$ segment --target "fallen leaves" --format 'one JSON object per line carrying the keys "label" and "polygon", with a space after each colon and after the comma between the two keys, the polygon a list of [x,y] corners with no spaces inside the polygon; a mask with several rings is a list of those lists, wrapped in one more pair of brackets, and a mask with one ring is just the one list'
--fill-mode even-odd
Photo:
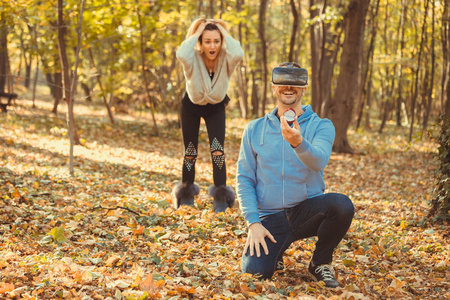
{"label": "fallen leaves", "polygon": [[[185,207],[175,210],[171,207],[171,188],[181,175],[181,142],[178,129],[162,127],[161,137],[151,137],[141,133],[147,125],[134,116],[127,120],[116,119],[118,124],[107,131],[103,120],[85,115],[84,131],[86,146],[75,146],[76,173],[73,178],[67,175],[68,142],[64,135],[47,135],[52,129],[65,127],[63,123],[35,110],[36,117],[30,118],[29,111],[17,109],[14,115],[0,116],[0,158],[0,296],[47,299],[233,299],[400,299],[448,298],[450,258],[447,226],[419,227],[419,223],[426,214],[433,187],[432,173],[434,145],[425,139],[412,145],[394,135],[380,136],[373,133],[350,133],[350,139],[365,155],[333,155],[325,172],[328,191],[346,192],[355,204],[356,214],[349,232],[334,254],[335,269],[343,288],[331,290],[307,277],[307,267],[314,249],[315,238],[295,242],[285,253],[285,270],[276,272],[273,281],[261,281],[240,272],[240,261],[247,230],[237,206],[221,215],[215,215],[212,210],[212,202],[206,191],[212,181],[210,156],[206,134],[201,134],[196,180],[203,190],[196,199],[196,207]],[[235,170],[240,138],[245,120],[231,118],[227,123],[227,167],[230,187],[235,185]],[[26,131],[35,122],[39,123],[39,131]]]}

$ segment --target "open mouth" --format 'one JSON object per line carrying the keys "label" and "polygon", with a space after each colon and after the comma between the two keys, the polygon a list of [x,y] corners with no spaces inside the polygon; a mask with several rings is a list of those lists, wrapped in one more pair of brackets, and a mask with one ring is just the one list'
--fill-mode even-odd
{"label": "open mouth", "polygon": [[209,51],[209,52],[211,56],[215,55],[216,51]]}

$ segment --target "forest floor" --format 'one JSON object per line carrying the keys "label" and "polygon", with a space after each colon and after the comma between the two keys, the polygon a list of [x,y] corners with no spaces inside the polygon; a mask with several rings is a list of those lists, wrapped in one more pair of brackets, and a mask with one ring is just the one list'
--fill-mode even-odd
{"label": "forest floor", "polygon": [[[349,131],[350,144],[355,148],[356,154],[333,154],[325,172],[328,191],[346,193],[354,202],[356,213],[350,230],[335,252],[334,265],[342,288],[329,289],[309,278],[307,269],[314,247],[315,238],[298,241],[287,250],[284,258],[285,270],[276,272],[273,280],[262,281],[240,272],[240,259],[246,239],[246,227],[237,205],[221,214],[214,214],[207,189],[212,183],[212,170],[206,131],[202,122],[196,182],[202,187],[194,207],[172,208],[171,190],[175,182],[180,180],[183,148],[176,115],[158,115],[159,135],[155,137],[150,114],[135,112],[116,116],[114,126],[110,122],[102,106],[83,103],[75,106],[76,120],[83,144],[74,148],[74,176],[69,175],[69,144],[63,104],[57,116],[51,114],[51,102],[37,101],[37,108],[32,108],[29,100],[18,100],[8,113],[0,115],[0,299],[311,299],[450,299],[450,263],[449,226],[423,224],[434,194],[434,178],[436,145],[428,135],[416,136],[411,143],[407,142],[408,129],[389,124],[385,133]],[[229,185],[234,186],[237,159],[242,131],[248,120],[241,119],[231,112],[227,115],[226,159]]]}

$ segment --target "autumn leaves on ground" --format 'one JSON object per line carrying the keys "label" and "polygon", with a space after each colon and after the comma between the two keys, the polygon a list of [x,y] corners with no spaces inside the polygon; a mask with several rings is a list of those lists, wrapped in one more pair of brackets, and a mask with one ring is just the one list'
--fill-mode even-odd
{"label": "autumn leaves on ground", "polygon": [[[449,299],[449,228],[445,226],[420,226],[428,211],[430,198],[433,194],[436,144],[427,136],[416,137],[411,144],[406,141],[407,129],[396,129],[393,125],[382,135],[372,132],[349,132],[350,142],[358,153],[353,155],[333,154],[325,173],[328,190],[346,193],[353,199],[357,211],[350,231],[335,252],[335,268],[343,288],[329,289],[310,279],[306,269],[314,247],[314,239],[299,241],[290,247],[284,256],[285,270],[277,272],[272,281],[261,281],[240,273],[240,258],[246,238],[246,228],[237,206],[223,214],[214,214],[207,189],[212,184],[212,172],[205,127],[201,128],[199,155],[196,180],[202,189],[195,206],[174,210],[171,205],[171,188],[181,176],[182,146],[176,115],[158,115],[159,137],[152,136],[152,124],[149,114],[137,112],[116,116],[116,125],[110,124],[103,107],[76,105],[77,123],[84,146],[75,146],[75,176],[70,177],[68,162],[69,144],[64,114],[50,115],[50,103],[37,101],[37,109],[32,109],[28,100],[20,100],[8,113],[0,115],[0,298],[13,299],[347,299]],[[241,134],[246,121],[228,111],[226,149],[229,184],[234,186],[236,165]]]}

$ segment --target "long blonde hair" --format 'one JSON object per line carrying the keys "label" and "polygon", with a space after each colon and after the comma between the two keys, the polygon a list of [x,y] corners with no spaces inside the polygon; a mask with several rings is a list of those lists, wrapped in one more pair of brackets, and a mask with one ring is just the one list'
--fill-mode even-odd
{"label": "long blonde hair", "polygon": [[[191,24],[189,28],[187,33],[186,38],[187,39],[194,35],[200,24],[209,20],[213,21],[214,23],[219,24],[228,32],[229,32],[229,28],[228,23],[224,21],[221,19],[206,19],[205,17],[201,17],[199,18],[194,20]],[[196,50],[200,50],[200,39],[196,44],[195,48]],[[223,40],[222,34],[219,32],[221,35],[222,39]]]}

